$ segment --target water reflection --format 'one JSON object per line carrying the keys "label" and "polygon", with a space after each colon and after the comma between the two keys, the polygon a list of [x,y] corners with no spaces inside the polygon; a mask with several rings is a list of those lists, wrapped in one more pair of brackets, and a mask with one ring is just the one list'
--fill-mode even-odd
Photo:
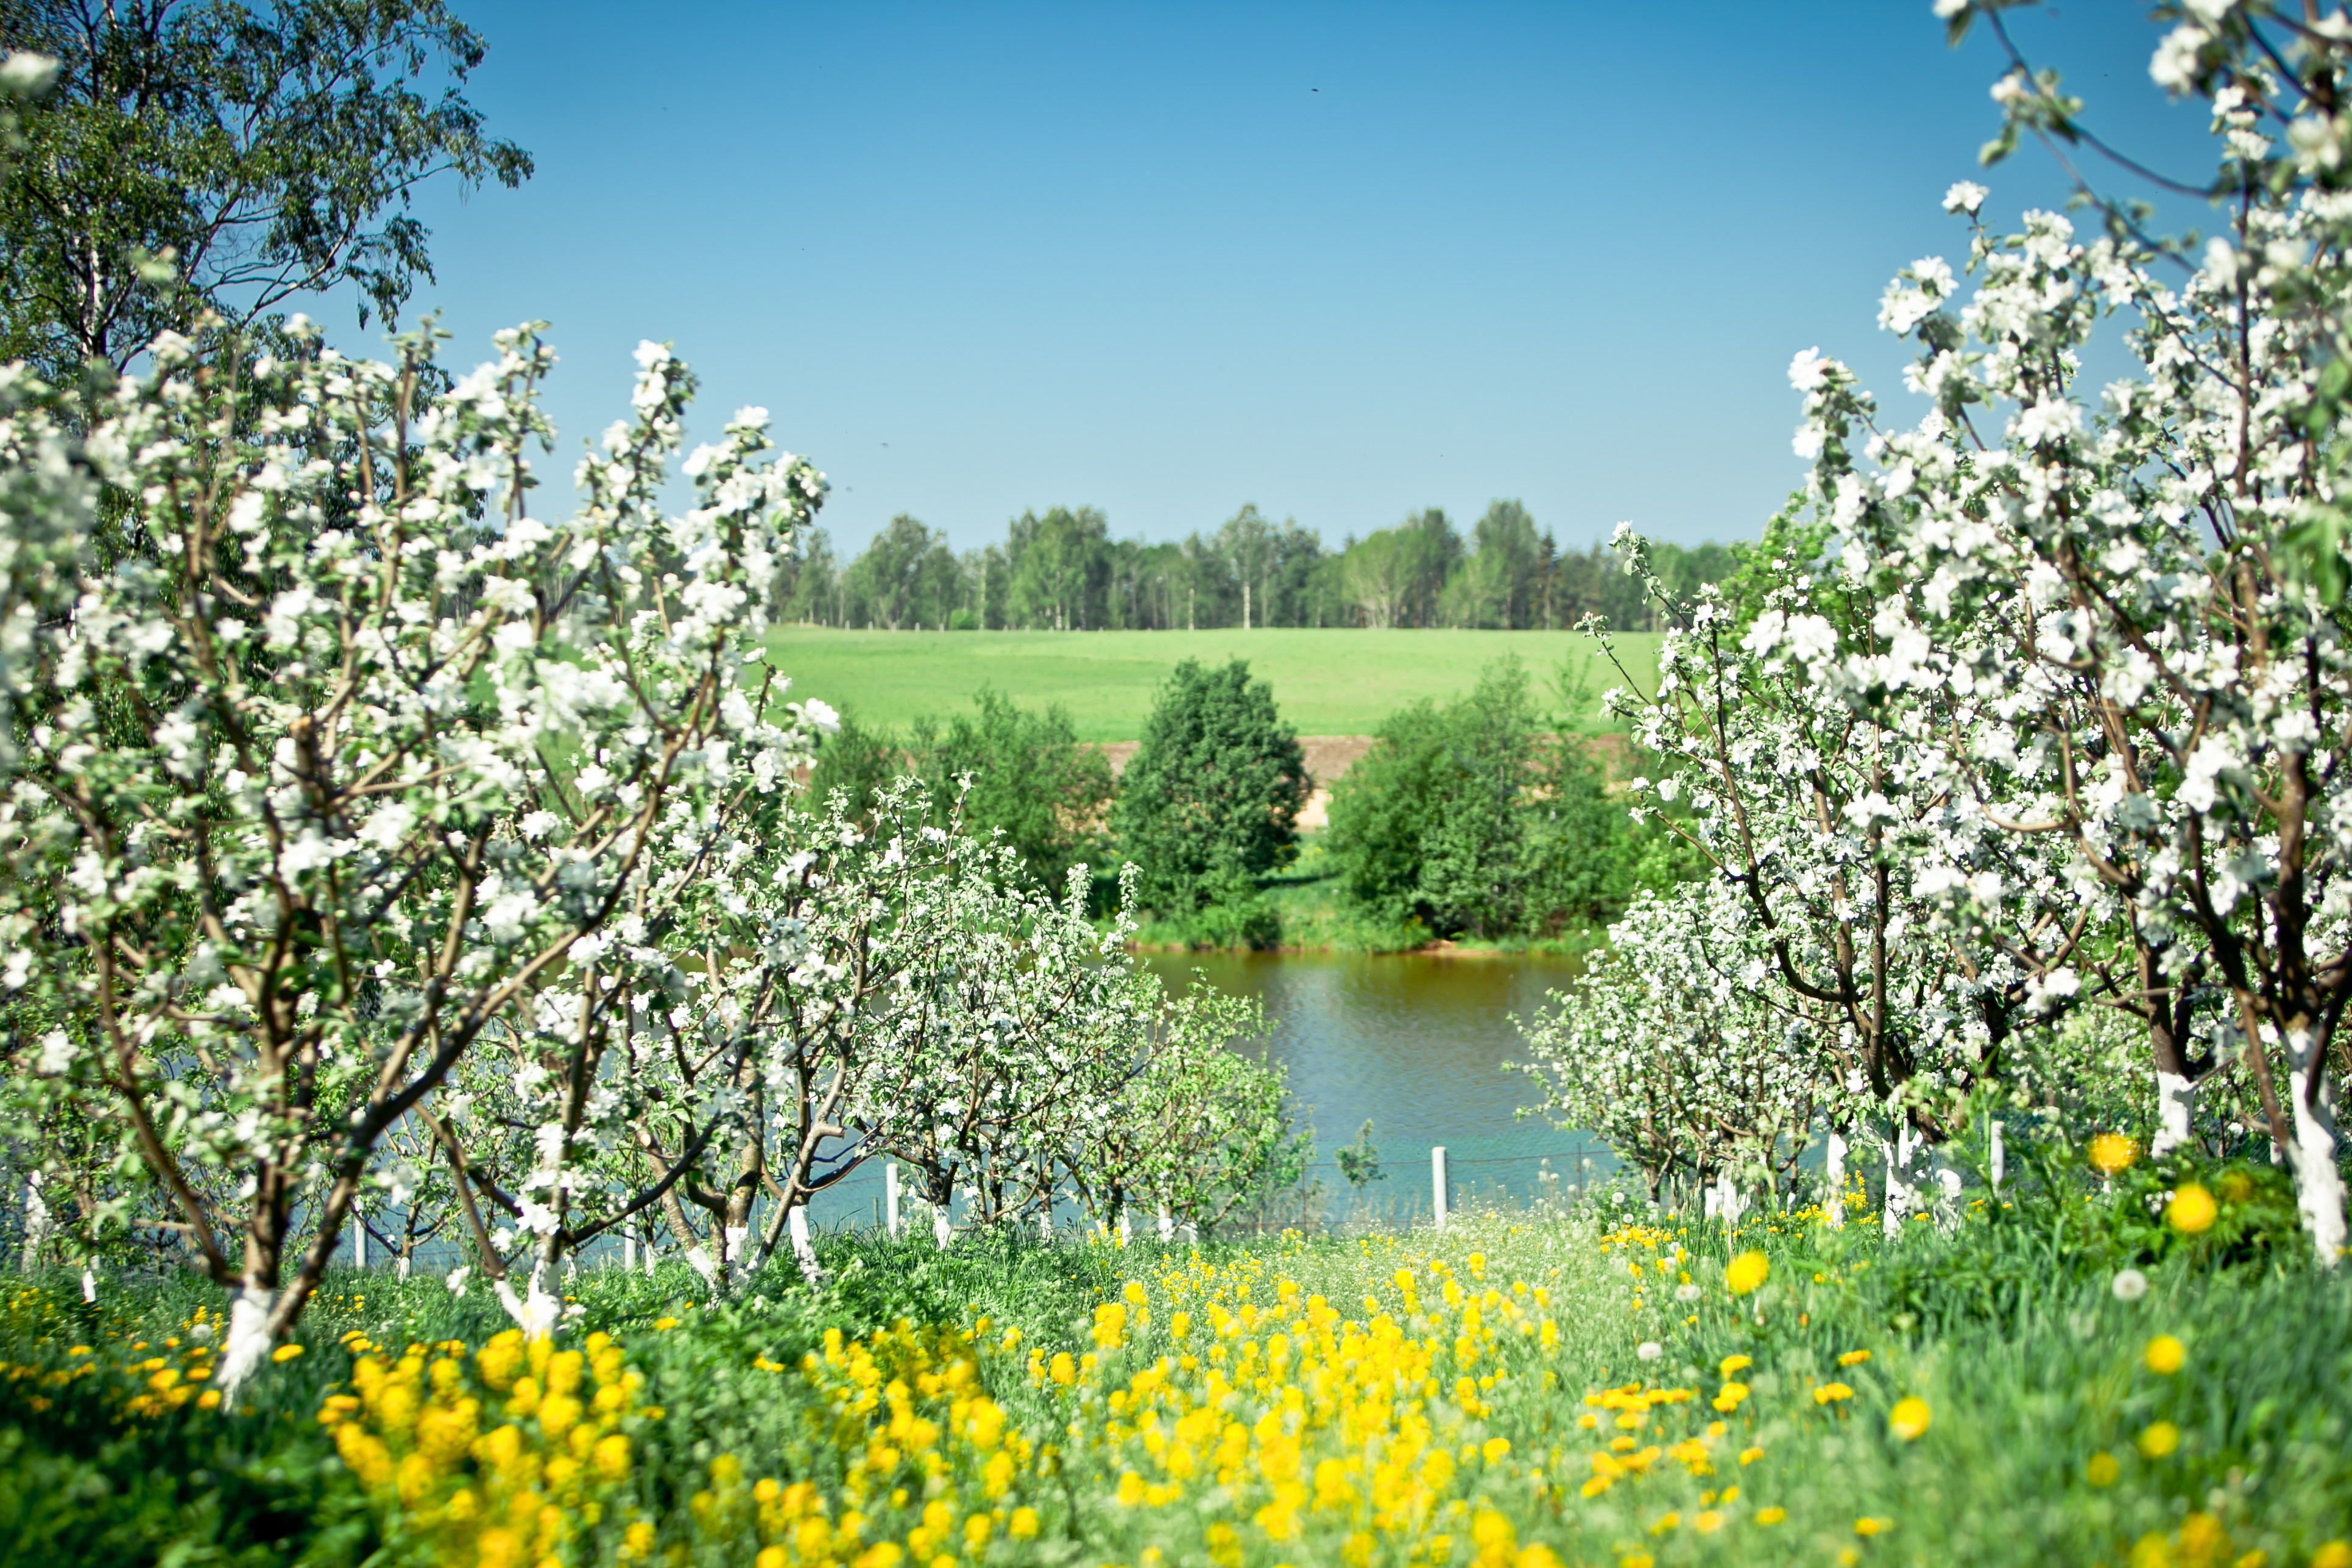
{"label": "water reflection", "polygon": [[1604,1146],[1587,1135],[1556,1131],[1539,1118],[1517,1119],[1515,1111],[1538,1100],[1532,1081],[1502,1067],[1528,1053],[1510,1019],[1533,1016],[1550,1006],[1545,993],[1570,984],[1581,970],[1573,960],[1528,956],[1269,954],[1151,954],[1144,962],[1171,988],[1182,987],[1196,968],[1223,991],[1262,998],[1275,1028],[1265,1048],[1288,1068],[1295,1092],[1311,1112],[1321,1167],[1316,1173],[1328,1189],[1344,1192],[1330,1151],[1351,1142],[1369,1117],[1389,1180],[1373,1189],[1382,1198],[1429,1200],[1429,1149],[1444,1144],[1455,1193],[1501,1191],[1534,1196],[1540,1160],[1574,1184],[1586,1161],[1594,1174],[1614,1168]]}

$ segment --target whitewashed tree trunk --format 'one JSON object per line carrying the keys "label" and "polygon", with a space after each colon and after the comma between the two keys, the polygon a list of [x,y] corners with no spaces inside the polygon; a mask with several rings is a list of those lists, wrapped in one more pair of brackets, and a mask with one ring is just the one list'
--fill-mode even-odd
{"label": "whitewashed tree trunk", "polygon": [[225,1408],[234,1407],[240,1388],[268,1355],[271,1347],[268,1322],[274,1302],[274,1292],[247,1288],[232,1293],[227,1330],[215,1378]]}
{"label": "whitewashed tree trunk", "polygon": [[787,1227],[793,1252],[806,1281],[813,1286],[822,1286],[824,1278],[813,1247],[808,1226],[805,1205],[795,1205],[790,1209],[787,1218]]}
{"label": "whitewashed tree trunk", "polygon": [[1163,1200],[1158,1206],[1157,1216],[1158,1238],[1163,1245],[1172,1241],[1174,1234],[1174,1219],[1168,1205]]}
{"label": "whitewashed tree trunk", "polygon": [[1131,1212],[1129,1206],[1123,1201],[1119,1206],[1118,1219],[1118,1244],[1123,1248],[1129,1246],[1131,1239]]}
{"label": "whitewashed tree trunk", "polygon": [[1938,1227],[1948,1234],[1958,1229],[1960,1217],[1960,1199],[1964,1185],[1963,1174],[1951,1160],[1946,1146],[1938,1144],[1934,1148],[1931,1159],[1933,1212]]}
{"label": "whitewashed tree trunk", "polygon": [[82,1293],[85,1303],[94,1303],[96,1300],[96,1286],[94,1268],[91,1262],[86,1259],[86,1265],[82,1274]]}
{"label": "whitewashed tree trunk", "polygon": [[1843,1133],[1832,1127],[1828,1134],[1825,1174],[1829,1194],[1825,1207],[1827,1223],[1831,1228],[1843,1228],[1845,1217],[1843,1197],[1848,1144]]}
{"label": "whitewashed tree trunk", "polygon": [[1910,1178],[1909,1164],[1911,1133],[1906,1124],[1899,1128],[1895,1138],[1888,1142],[1885,1204],[1882,1212],[1883,1235],[1891,1239],[1900,1237],[1908,1216],[1921,1206],[1919,1195]]}
{"label": "whitewashed tree trunk", "polygon": [[950,1247],[952,1237],[952,1226],[950,1215],[952,1197],[943,1202],[933,1202],[930,1205],[933,1232],[936,1247],[944,1251]]}
{"label": "whitewashed tree trunk", "polygon": [[884,1167],[885,1219],[887,1235],[894,1240],[899,1237],[901,1225],[901,1186],[899,1168],[896,1162],[888,1162]]}
{"label": "whitewashed tree trunk", "polygon": [[2294,1139],[2286,1154],[2294,1171],[2301,1213],[2322,1266],[2332,1268],[2343,1262],[2347,1245],[2346,1188],[2336,1161],[2337,1087],[2315,1036],[2305,1033],[2289,1040],[2291,1092]]}
{"label": "whitewashed tree trunk", "polygon": [[2005,1123],[1997,1116],[1991,1120],[1989,1130],[1990,1163],[1990,1180],[1997,1194],[2005,1181]]}
{"label": "whitewashed tree trunk", "polygon": [[25,1204],[24,1245],[20,1258],[20,1270],[29,1273],[38,1267],[40,1256],[51,1229],[50,1213],[40,1190],[41,1174],[37,1170],[28,1175]]}
{"label": "whitewashed tree trunk", "polygon": [[2158,1118],[2156,1131],[2150,1143],[2151,1157],[2161,1157],[2190,1142],[2198,1085],[2185,1075],[2160,1070],[2157,1074]]}

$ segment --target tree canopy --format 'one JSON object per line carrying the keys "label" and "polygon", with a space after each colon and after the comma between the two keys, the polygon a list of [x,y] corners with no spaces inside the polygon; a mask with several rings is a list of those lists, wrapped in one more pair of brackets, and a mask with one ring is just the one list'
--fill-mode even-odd
{"label": "tree canopy", "polygon": [[120,372],[163,331],[188,331],[204,310],[248,322],[299,296],[349,285],[362,297],[361,317],[394,318],[419,281],[432,279],[425,226],[409,210],[417,187],[438,176],[514,186],[532,173],[528,153],[492,135],[459,89],[484,58],[484,41],[437,0],[282,0],[262,8],[226,0],[9,0],[0,7],[0,47],[47,56],[58,63],[49,89],[21,110],[22,148],[0,176],[0,237],[7,259],[0,285],[0,357],[26,359],[53,377],[93,360]]}

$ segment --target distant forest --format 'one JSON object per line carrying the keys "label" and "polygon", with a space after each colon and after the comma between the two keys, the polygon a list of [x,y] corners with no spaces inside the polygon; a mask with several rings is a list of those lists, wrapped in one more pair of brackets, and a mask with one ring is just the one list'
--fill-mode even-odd
{"label": "distant forest", "polygon": [[[1097,508],[1055,508],[1013,518],[1004,542],[957,554],[941,533],[901,513],[852,562],[839,561],[824,530],[814,531],[776,585],[785,617],[827,626],[901,630],[1037,629],[1195,629],[1241,626],[1568,628],[1595,612],[1621,629],[1653,629],[1654,610],[1604,545],[1564,552],[1517,500],[1496,500],[1465,536],[1441,509],[1414,510],[1399,524],[1327,550],[1317,531],[1244,508],[1213,534],[1161,543],[1110,539],[1106,515]],[[1656,543],[1652,559],[1669,586],[1685,593],[1730,575],[1737,563],[1733,548],[1711,542],[1693,548]]]}

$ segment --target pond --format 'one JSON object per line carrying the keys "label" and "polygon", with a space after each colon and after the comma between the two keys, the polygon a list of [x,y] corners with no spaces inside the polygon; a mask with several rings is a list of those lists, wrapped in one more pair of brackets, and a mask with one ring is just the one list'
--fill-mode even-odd
{"label": "pond", "polygon": [[1311,1174],[1338,1198],[1348,1193],[1331,1152],[1353,1142],[1369,1118],[1386,1178],[1367,1190],[1376,1205],[1402,1216],[1430,1206],[1432,1145],[1445,1146],[1454,1203],[1472,1195],[1536,1196],[1538,1172],[1548,1168],[1569,1182],[1604,1178],[1616,1163],[1599,1141],[1516,1112],[1539,1101],[1533,1080],[1503,1066],[1528,1055],[1512,1018],[1531,1018],[1552,1008],[1546,993],[1572,984],[1582,969],[1573,959],[1519,954],[1217,953],[1147,955],[1145,962],[1171,990],[1182,986],[1196,968],[1223,991],[1261,998],[1274,1029],[1264,1048],[1288,1070],[1293,1089],[1317,1135],[1317,1165]]}
{"label": "pond", "polygon": [[[1581,971],[1573,959],[1517,954],[1151,953],[1142,961],[1171,991],[1183,988],[1196,968],[1222,991],[1261,998],[1273,1028],[1258,1047],[1286,1067],[1300,1111],[1316,1133],[1317,1156],[1309,1179],[1321,1184],[1335,1213],[1346,1210],[1351,1196],[1332,1156],[1370,1119],[1385,1179],[1365,1189],[1368,1214],[1401,1220],[1429,1212],[1432,1145],[1446,1147],[1452,1200],[1537,1196],[1538,1173],[1549,1169],[1569,1184],[1605,1178],[1616,1163],[1598,1140],[1515,1113],[1538,1102],[1532,1081],[1503,1066],[1527,1055],[1511,1016],[1531,1017],[1549,1007],[1546,992],[1570,984]],[[880,1163],[872,1162],[812,1204],[812,1216],[825,1226],[872,1224],[881,1203]]]}

